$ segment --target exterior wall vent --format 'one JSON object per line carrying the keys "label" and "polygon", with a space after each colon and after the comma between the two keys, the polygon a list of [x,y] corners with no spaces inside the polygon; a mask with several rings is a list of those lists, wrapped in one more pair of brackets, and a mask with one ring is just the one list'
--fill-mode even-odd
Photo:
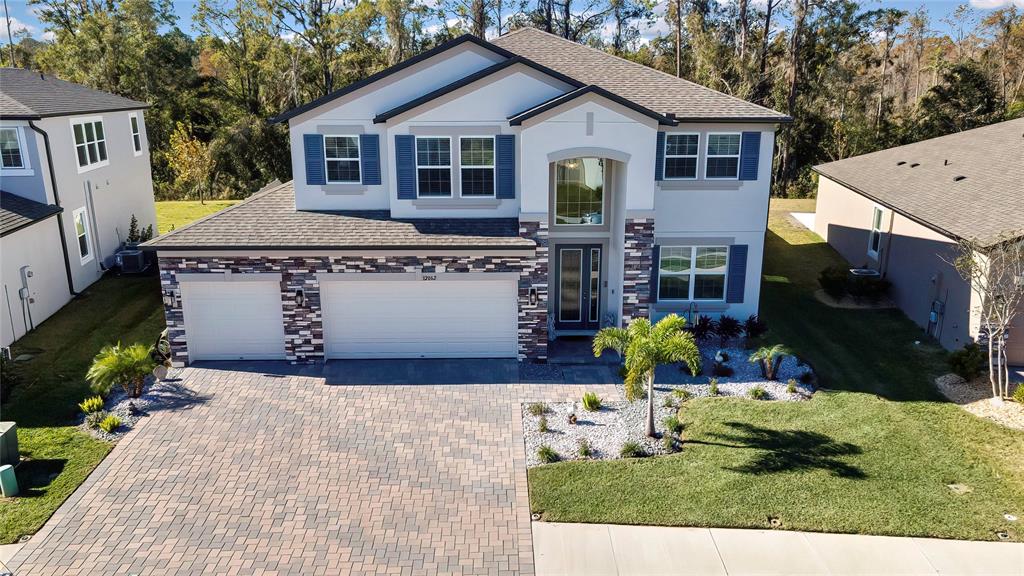
{"label": "exterior wall vent", "polygon": [[897,166],[901,166],[906,164],[906,162],[904,161],[900,161],[896,163]]}
{"label": "exterior wall vent", "polygon": [[956,176],[953,179],[954,182],[958,182],[963,180],[966,179],[966,176],[960,175]]}
{"label": "exterior wall vent", "polygon": [[917,163],[913,163],[909,166],[912,168],[918,167],[921,164]]}

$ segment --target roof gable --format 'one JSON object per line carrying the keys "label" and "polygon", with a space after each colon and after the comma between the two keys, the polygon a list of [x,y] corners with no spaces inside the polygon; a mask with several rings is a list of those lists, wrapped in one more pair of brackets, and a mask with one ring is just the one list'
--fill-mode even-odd
{"label": "roof gable", "polygon": [[642,115],[652,119],[663,125],[673,125],[677,124],[675,120],[667,116],[660,114],[594,85],[589,85],[556,97],[529,109],[516,113],[508,118],[510,125],[518,125],[545,112],[573,103],[580,97],[591,94],[618,104]]}
{"label": "roof gable", "polygon": [[141,109],[148,108],[148,104],[90,88],[35,71],[15,68],[1,68],[0,73],[0,118],[26,120],[54,116]]}

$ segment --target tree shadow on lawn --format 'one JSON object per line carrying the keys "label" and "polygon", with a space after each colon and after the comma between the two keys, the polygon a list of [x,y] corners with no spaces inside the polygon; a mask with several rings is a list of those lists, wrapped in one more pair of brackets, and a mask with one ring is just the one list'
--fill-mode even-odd
{"label": "tree shadow on lawn", "polygon": [[802,430],[774,430],[738,422],[729,422],[725,424],[734,430],[736,434],[712,434],[727,443],[692,441],[688,443],[755,449],[761,452],[743,466],[726,468],[733,471],[750,474],[763,474],[820,469],[829,471],[833,476],[852,479],[866,479],[866,475],[860,468],[844,462],[839,458],[862,454],[861,447],[850,443],[838,442],[824,434]]}
{"label": "tree shadow on lawn", "polygon": [[20,491],[17,497],[21,498],[42,496],[46,494],[46,489],[63,471],[67,463],[67,459],[33,459],[26,457],[18,465],[14,471],[18,482]]}

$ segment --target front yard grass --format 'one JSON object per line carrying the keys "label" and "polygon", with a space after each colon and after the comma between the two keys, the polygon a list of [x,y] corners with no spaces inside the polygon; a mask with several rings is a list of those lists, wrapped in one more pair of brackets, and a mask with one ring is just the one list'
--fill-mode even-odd
{"label": "front yard grass", "polygon": [[[1003,530],[1015,541],[1024,540],[1021,527],[1004,519],[1006,512],[1024,517],[1024,434],[972,416],[940,397],[930,381],[945,370],[945,353],[933,344],[921,342],[922,332],[898,311],[838,310],[823,305],[813,297],[818,271],[842,259],[818,237],[796,224],[784,211],[813,211],[813,204],[773,201],[766,251],[761,311],[771,330],[767,341],[785,343],[813,365],[824,389],[808,402],[762,402],[733,398],[703,398],[688,402],[682,413],[686,445],[680,454],[636,461],[569,462],[532,468],[529,472],[531,508],[549,521],[764,528],[774,525],[797,530],[992,540]],[[949,488],[954,483],[971,491],[960,495]]]}
{"label": "front yard grass", "polygon": [[219,211],[236,204],[239,200],[209,200],[204,203],[197,201],[164,201],[156,202],[157,226],[160,235],[183,226],[193,221]]}

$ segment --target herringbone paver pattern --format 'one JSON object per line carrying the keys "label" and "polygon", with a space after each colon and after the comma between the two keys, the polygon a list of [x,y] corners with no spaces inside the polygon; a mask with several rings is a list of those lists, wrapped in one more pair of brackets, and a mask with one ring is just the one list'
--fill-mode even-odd
{"label": "herringbone paver pattern", "polygon": [[[523,401],[579,398],[585,386],[570,385],[332,386],[317,378],[189,368],[181,372],[183,384],[201,398],[187,409],[154,413],[116,447],[85,483],[13,560],[18,576],[72,574],[533,574],[533,557],[519,404]],[[615,395],[614,388],[589,386],[605,395]]]}

